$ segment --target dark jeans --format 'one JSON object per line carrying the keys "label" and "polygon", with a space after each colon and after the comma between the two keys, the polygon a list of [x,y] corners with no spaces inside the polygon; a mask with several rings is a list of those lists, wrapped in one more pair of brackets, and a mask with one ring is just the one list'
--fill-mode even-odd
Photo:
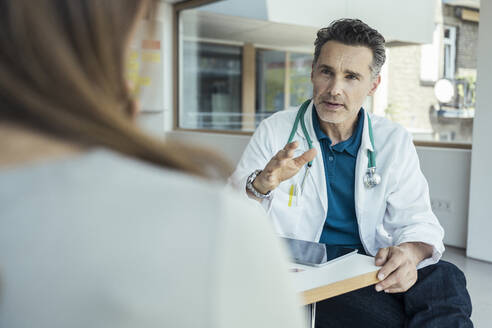
{"label": "dark jeans", "polygon": [[389,294],[375,291],[375,286],[371,286],[325,300],[316,304],[316,328],[339,327],[416,327],[420,328],[435,327],[473,327],[470,317],[472,308],[470,297],[467,291],[465,276],[455,265],[445,261],[441,261],[436,264],[418,270],[418,281],[406,293]]}

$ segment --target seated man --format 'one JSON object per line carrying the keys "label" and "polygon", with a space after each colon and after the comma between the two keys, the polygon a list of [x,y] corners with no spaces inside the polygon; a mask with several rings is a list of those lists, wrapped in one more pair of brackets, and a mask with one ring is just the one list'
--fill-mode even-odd
{"label": "seated man", "polygon": [[232,184],[263,205],[269,214],[278,233],[288,237],[358,248],[360,252],[375,256],[375,265],[382,266],[378,273],[379,284],[320,302],[317,307],[317,326],[412,327],[470,327],[471,304],[463,273],[453,265],[440,260],[443,252],[443,230],[431,209],[427,182],[420,169],[417,154],[410,134],[402,127],[386,119],[369,114],[361,107],[366,96],[373,94],[380,83],[380,70],[385,61],[385,41],[382,35],[361,21],[354,19],[341,19],[318,31],[311,74],[313,98],[303,104],[299,110],[278,112],[261,123],[250,141],[231,179]]}

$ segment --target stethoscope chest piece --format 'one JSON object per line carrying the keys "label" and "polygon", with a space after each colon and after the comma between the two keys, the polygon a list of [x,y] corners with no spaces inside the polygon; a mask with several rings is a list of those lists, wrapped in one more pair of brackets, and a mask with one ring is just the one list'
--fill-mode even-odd
{"label": "stethoscope chest piece", "polygon": [[369,167],[367,170],[363,180],[366,188],[372,188],[380,184],[381,180],[381,176],[377,173],[376,172],[376,168],[374,167]]}

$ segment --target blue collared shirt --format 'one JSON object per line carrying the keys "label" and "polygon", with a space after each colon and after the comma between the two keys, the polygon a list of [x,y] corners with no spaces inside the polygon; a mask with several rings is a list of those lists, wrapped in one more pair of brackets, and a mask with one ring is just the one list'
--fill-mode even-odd
{"label": "blue collared shirt", "polygon": [[320,242],[335,245],[342,245],[363,250],[363,247],[361,242],[355,209],[355,201],[354,197],[355,185],[355,170],[357,155],[361,142],[364,119],[364,109],[359,110],[357,125],[352,136],[348,139],[333,146],[331,140],[321,129],[318,115],[313,105],[312,115],[314,129],[320,144],[324,165],[327,190],[328,204],[328,211],[320,239]]}

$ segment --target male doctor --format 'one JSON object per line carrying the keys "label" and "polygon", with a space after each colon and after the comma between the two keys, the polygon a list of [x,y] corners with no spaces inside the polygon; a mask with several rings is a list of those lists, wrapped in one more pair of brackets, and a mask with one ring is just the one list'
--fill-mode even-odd
{"label": "male doctor", "polygon": [[[378,272],[379,284],[323,301],[317,305],[316,326],[324,327],[471,327],[471,305],[463,273],[452,264],[439,260],[443,252],[443,230],[431,209],[427,182],[420,169],[417,154],[410,134],[402,127],[386,119],[372,115],[360,107],[367,96],[373,94],[381,81],[380,70],[385,61],[385,41],[382,35],[361,21],[353,19],[341,19],[318,31],[311,74],[313,98],[298,109],[279,112],[264,120],[255,132],[230,180],[233,185],[261,203],[270,216],[278,233],[288,237],[358,248],[359,252],[375,256],[375,264],[382,267]],[[297,127],[293,127],[298,113],[305,110],[299,114]]]}

